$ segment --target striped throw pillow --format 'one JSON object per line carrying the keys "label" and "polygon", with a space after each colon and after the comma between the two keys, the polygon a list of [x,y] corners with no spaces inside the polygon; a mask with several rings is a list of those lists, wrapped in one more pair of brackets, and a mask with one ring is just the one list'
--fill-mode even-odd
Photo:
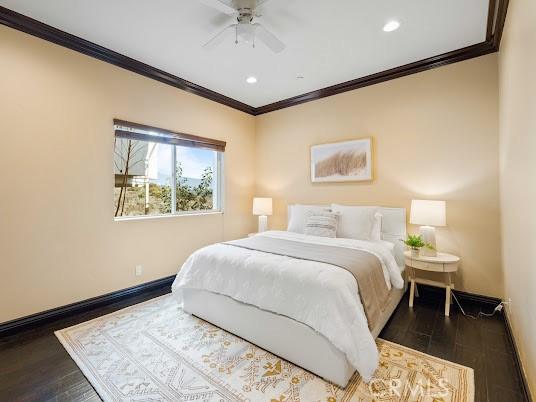
{"label": "striped throw pillow", "polygon": [[308,217],[307,222],[305,228],[304,234],[308,235],[324,237],[335,238],[337,230],[338,222],[338,214],[329,212],[319,213],[312,214]]}

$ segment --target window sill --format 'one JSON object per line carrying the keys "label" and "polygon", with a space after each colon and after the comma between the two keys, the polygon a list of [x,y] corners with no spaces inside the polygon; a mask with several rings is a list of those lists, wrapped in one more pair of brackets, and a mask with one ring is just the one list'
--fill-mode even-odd
{"label": "window sill", "polygon": [[223,211],[193,211],[189,212],[184,212],[176,214],[157,215],[129,216],[118,217],[114,217],[114,222],[133,221],[145,220],[164,219],[175,218],[192,216],[209,215],[223,215]]}

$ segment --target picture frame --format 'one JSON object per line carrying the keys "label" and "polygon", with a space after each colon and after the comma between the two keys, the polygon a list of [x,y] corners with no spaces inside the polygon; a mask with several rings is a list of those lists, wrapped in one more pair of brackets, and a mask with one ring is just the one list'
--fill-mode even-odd
{"label": "picture frame", "polygon": [[311,180],[314,183],[337,182],[348,182],[373,181],[373,144],[372,137],[366,137],[352,140],[330,143],[313,145],[310,150]]}

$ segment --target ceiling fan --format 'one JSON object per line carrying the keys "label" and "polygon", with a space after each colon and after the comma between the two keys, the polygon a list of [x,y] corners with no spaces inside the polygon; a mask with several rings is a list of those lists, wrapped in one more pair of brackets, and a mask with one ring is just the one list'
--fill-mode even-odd
{"label": "ceiling fan", "polygon": [[264,44],[275,53],[279,53],[285,48],[285,44],[261,24],[253,20],[262,16],[257,13],[258,8],[270,0],[198,0],[198,1],[223,13],[236,18],[236,22],[229,25],[202,46],[208,50],[215,48],[226,39],[228,34],[234,31],[235,39],[235,43],[239,44],[239,39],[254,46],[257,39]]}

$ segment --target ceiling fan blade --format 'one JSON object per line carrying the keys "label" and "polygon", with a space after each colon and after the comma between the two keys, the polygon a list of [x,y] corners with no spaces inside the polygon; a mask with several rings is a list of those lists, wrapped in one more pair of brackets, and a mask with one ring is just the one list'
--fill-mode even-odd
{"label": "ceiling fan blade", "polygon": [[211,39],[203,45],[203,48],[210,50],[214,49],[216,47],[224,41],[229,33],[231,33],[233,29],[238,25],[236,24],[231,24],[225,28],[217,34]]}
{"label": "ceiling fan blade", "polygon": [[256,37],[275,53],[279,53],[284,50],[285,44],[263,26],[258,23],[253,24],[256,28]]}
{"label": "ceiling fan blade", "polygon": [[255,6],[255,8],[257,8],[261,6],[262,6],[269,1],[271,0],[257,0]]}
{"label": "ceiling fan blade", "polygon": [[232,15],[236,13],[238,11],[231,5],[233,5],[232,0],[199,0],[197,1],[207,6],[217,10],[223,13],[228,15]]}
{"label": "ceiling fan blade", "polygon": [[255,2],[254,9],[254,13],[256,17],[261,17],[264,15],[265,11],[265,4],[269,2],[271,0],[256,0]]}

